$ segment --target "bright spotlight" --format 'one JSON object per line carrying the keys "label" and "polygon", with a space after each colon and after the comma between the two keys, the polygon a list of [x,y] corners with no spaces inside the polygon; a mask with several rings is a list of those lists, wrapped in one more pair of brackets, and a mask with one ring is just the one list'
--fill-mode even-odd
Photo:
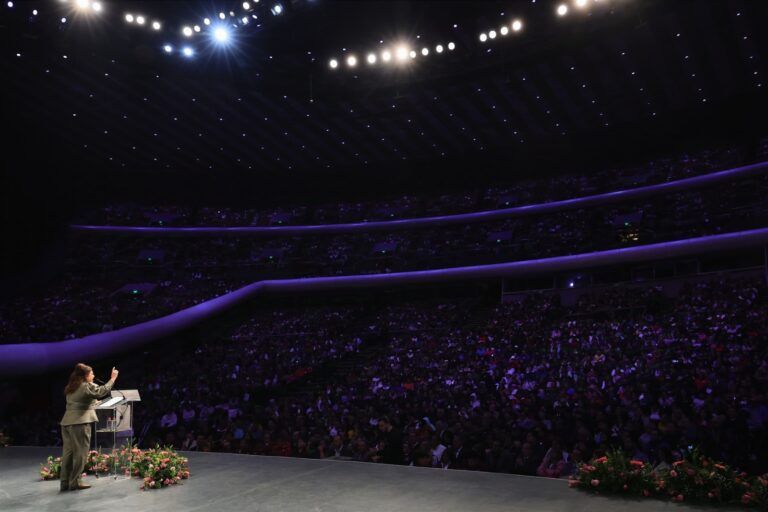
{"label": "bright spotlight", "polygon": [[346,62],[349,67],[355,67],[357,63],[357,58],[353,55],[351,55],[347,57]]}
{"label": "bright spotlight", "polygon": [[401,61],[405,60],[408,56],[408,50],[405,46],[401,46],[396,49],[396,58]]}
{"label": "bright spotlight", "polygon": [[194,55],[194,51],[190,46],[189,48],[188,46],[183,48],[182,52],[185,57],[191,57]]}
{"label": "bright spotlight", "polygon": [[506,36],[508,34],[509,30],[506,26],[502,26],[500,29],[500,33],[502,36]]}
{"label": "bright spotlight", "polygon": [[220,12],[218,16],[219,16],[219,19],[224,20],[226,19],[226,14],[224,12]]}
{"label": "bright spotlight", "polygon": [[[80,9],[84,9],[89,7],[89,0],[77,0],[76,3],[76,7]],[[12,2],[9,2],[10,6],[12,6]]]}
{"label": "bright spotlight", "polygon": [[139,15],[139,16],[136,17],[136,23],[140,25],[144,25],[146,20],[144,16]]}
{"label": "bright spotlight", "polygon": [[429,49],[425,47],[423,49],[422,47],[421,53],[423,56],[427,56],[429,53]]}
{"label": "bright spotlight", "polygon": [[332,69],[336,69],[338,66],[338,61],[335,59],[331,59],[329,63],[330,68]]}
{"label": "bright spotlight", "polygon": [[220,44],[227,44],[230,40],[230,31],[224,26],[220,26],[215,28],[213,32],[213,36],[215,41]]}
{"label": "bright spotlight", "polygon": [[243,25],[247,25],[248,24],[250,20],[248,16],[245,16],[241,18],[241,22]]}
{"label": "bright spotlight", "polygon": [[161,23],[158,21],[153,21],[152,26],[153,29],[158,31],[161,30]]}
{"label": "bright spotlight", "polygon": [[128,13],[128,14],[125,15],[125,21],[129,23],[133,23],[135,18],[134,17],[133,15]]}
{"label": "bright spotlight", "polygon": [[183,35],[187,37],[191,37],[193,34],[193,30],[191,27],[187,26],[184,26],[182,30]]}
{"label": "bright spotlight", "polygon": [[271,9],[272,14],[276,16],[281,14],[283,11],[283,7],[281,4],[277,3]]}
{"label": "bright spotlight", "polygon": [[374,53],[370,53],[367,57],[367,62],[370,64],[375,64],[377,59],[376,55]]}
{"label": "bright spotlight", "polygon": [[9,8],[13,8],[14,7],[14,3],[13,1],[9,1],[8,0],[7,5]]}
{"label": "bright spotlight", "polygon": [[438,53],[442,53],[444,51],[444,47],[442,45],[438,44],[435,49],[436,52]]}
{"label": "bright spotlight", "polygon": [[99,2],[93,2],[91,5],[92,10],[97,13],[102,11],[102,4]]}
{"label": "bright spotlight", "polygon": [[568,10],[568,6],[565,4],[560,4],[557,8],[557,13],[559,16],[563,16],[567,14]]}
{"label": "bright spotlight", "polygon": [[495,30],[491,30],[488,34],[488,37],[491,39],[495,39],[497,36],[497,34]]}
{"label": "bright spotlight", "polygon": [[204,25],[209,26],[211,24],[211,20],[207,17],[203,19]]}
{"label": "bright spotlight", "polygon": [[386,50],[382,52],[381,57],[384,62],[389,62],[391,59],[391,52],[388,50]]}
{"label": "bright spotlight", "polygon": [[512,26],[512,30],[516,32],[518,32],[522,29],[523,25],[521,20],[517,19],[513,21]]}
{"label": "bright spotlight", "polygon": [[244,10],[249,10],[251,7],[249,2],[243,2],[242,6]]}
{"label": "bright spotlight", "polygon": [[412,59],[416,58],[417,54],[418,53],[414,50],[411,50],[409,53],[409,57]]}
{"label": "bright spotlight", "polygon": [[485,33],[481,33],[479,36],[480,43],[481,42],[486,42],[488,38],[487,34]]}
{"label": "bright spotlight", "polygon": [[574,4],[575,2],[576,7],[581,8],[583,8],[587,6],[587,0],[575,0]]}
{"label": "bright spotlight", "polygon": [[173,49],[173,48],[171,45],[167,44],[163,46],[163,50],[167,53],[172,53]]}
{"label": "bright spotlight", "polygon": [[451,42],[449,42],[447,46],[449,51],[453,51],[455,48],[455,43]]}

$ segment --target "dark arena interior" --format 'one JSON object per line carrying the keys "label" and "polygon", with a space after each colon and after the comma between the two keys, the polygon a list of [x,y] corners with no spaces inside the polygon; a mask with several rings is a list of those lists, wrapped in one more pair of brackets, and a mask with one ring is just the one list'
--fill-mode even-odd
{"label": "dark arena interior", "polygon": [[4,0],[0,6],[2,121],[0,328],[0,509],[346,511],[532,511],[768,509],[768,14],[768,3],[759,0],[257,1]]}

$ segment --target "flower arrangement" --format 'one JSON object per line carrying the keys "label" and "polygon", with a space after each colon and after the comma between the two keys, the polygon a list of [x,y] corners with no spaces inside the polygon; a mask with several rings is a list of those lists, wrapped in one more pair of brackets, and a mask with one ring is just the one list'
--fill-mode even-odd
{"label": "flower arrangement", "polygon": [[[88,474],[100,474],[107,473],[115,467],[122,471],[132,470],[132,475],[143,478],[141,490],[156,489],[180,483],[181,480],[189,478],[190,474],[187,458],[181,456],[169,447],[162,448],[158,447],[143,451],[136,447],[130,447],[126,446],[107,454],[92,450],[88,454],[84,472]],[[61,466],[61,457],[48,456],[46,463],[41,464],[40,475],[43,480],[52,480],[60,478]]]}
{"label": "flower arrangement", "polygon": [[42,464],[40,470],[40,475],[43,480],[54,480],[60,478],[61,464],[61,457],[48,456],[46,463]]}
{"label": "flower arrangement", "polygon": [[114,454],[105,454],[95,450],[91,450],[88,454],[85,465],[84,472],[88,474],[102,474],[107,473],[113,468],[114,462]]}
{"label": "flower arrangement", "polygon": [[143,478],[144,482],[141,487],[142,490],[153,489],[157,489],[171,485],[177,484],[183,479],[189,478],[190,474],[188,466],[188,459],[179,455],[168,447],[162,448],[158,447],[144,451],[140,460],[137,465],[138,472]]}
{"label": "flower arrangement", "polygon": [[569,480],[570,486],[595,492],[620,493],[636,496],[670,499],[676,502],[690,501],[717,504],[739,504],[747,506],[758,506],[768,509],[768,475],[758,476],[750,476],[745,473],[739,473],[725,463],[716,462],[704,456],[697,450],[690,451],[683,460],[675,461],[671,467],[657,470],[653,469],[650,464],[637,460],[631,460],[620,449],[609,452],[604,456],[579,465],[576,478]]}

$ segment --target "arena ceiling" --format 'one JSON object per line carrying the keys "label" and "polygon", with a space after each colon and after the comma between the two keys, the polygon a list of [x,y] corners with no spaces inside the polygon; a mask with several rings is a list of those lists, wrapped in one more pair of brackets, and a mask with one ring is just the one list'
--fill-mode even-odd
{"label": "arena ceiling", "polygon": [[[568,16],[556,16],[557,3],[548,1],[472,2],[337,2],[321,0],[285,2],[280,16],[270,13],[276,2],[262,1],[244,13],[240,2],[105,2],[99,15],[73,14],[73,3],[51,0],[0,5],[4,122],[16,135],[7,140],[6,154],[29,156],[75,173],[81,168],[111,177],[142,170],[176,175],[233,173],[289,177],[300,170],[319,174],[345,166],[363,171],[389,165],[439,162],[488,153],[513,157],[532,147],[553,147],[577,140],[596,139],[629,126],[641,126],[650,133],[683,113],[705,112],[737,100],[744,104],[763,101],[766,87],[766,4],[750,0],[714,1],[592,0],[583,12],[572,5]],[[225,50],[209,46],[201,20],[220,11],[237,24],[235,44]],[[403,65],[381,65],[381,51],[407,43],[420,54]],[[515,19],[525,21],[521,32],[481,42],[478,36]],[[125,22],[125,12],[163,21],[161,32]],[[201,23],[203,31],[189,39],[179,35],[181,26]],[[362,59],[373,49],[379,59],[375,66]],[[186,43],[195,48],[190,59],[179,53]],[[350,53],[359,57],[355,69],[345,65]],[[252,15],[247,26],[238,21],[241,14]],[[434,52],[437,44],[447,45],[441,55]],[[333,57],[341,64],[334,70],[328,64]],[[422,46],[431,49],[428,58],[420,55]],[[164,44],[173,46],[173,53],[163,52]]]}

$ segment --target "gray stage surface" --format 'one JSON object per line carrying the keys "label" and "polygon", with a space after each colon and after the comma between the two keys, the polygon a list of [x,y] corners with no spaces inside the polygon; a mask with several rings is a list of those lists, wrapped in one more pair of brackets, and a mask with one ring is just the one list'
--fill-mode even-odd
{"label": "gray stage surface", "polygon": [[421,512],[560,511],[575,512],[601,510],[641,512],[696,510],[692,507],[653,500],[629,500],[590,495],[568,488],[567,481],[512,475],[410,467],[328,460],[319,460],[212,453],[187,453],[192,477],[182,485],[159,490],[141,492],[139,479],[125,480],[87,477],[86,482],[94,486],[89,490],[59,493],[59,481],[40,481],[38,474],[40,465],[47,455],[59,454],[59,449],[30,447],[0,448],[0,511],[82,511],[115,512],[143,510],[313,512],[338,511],[360,512],[407,511]]}

